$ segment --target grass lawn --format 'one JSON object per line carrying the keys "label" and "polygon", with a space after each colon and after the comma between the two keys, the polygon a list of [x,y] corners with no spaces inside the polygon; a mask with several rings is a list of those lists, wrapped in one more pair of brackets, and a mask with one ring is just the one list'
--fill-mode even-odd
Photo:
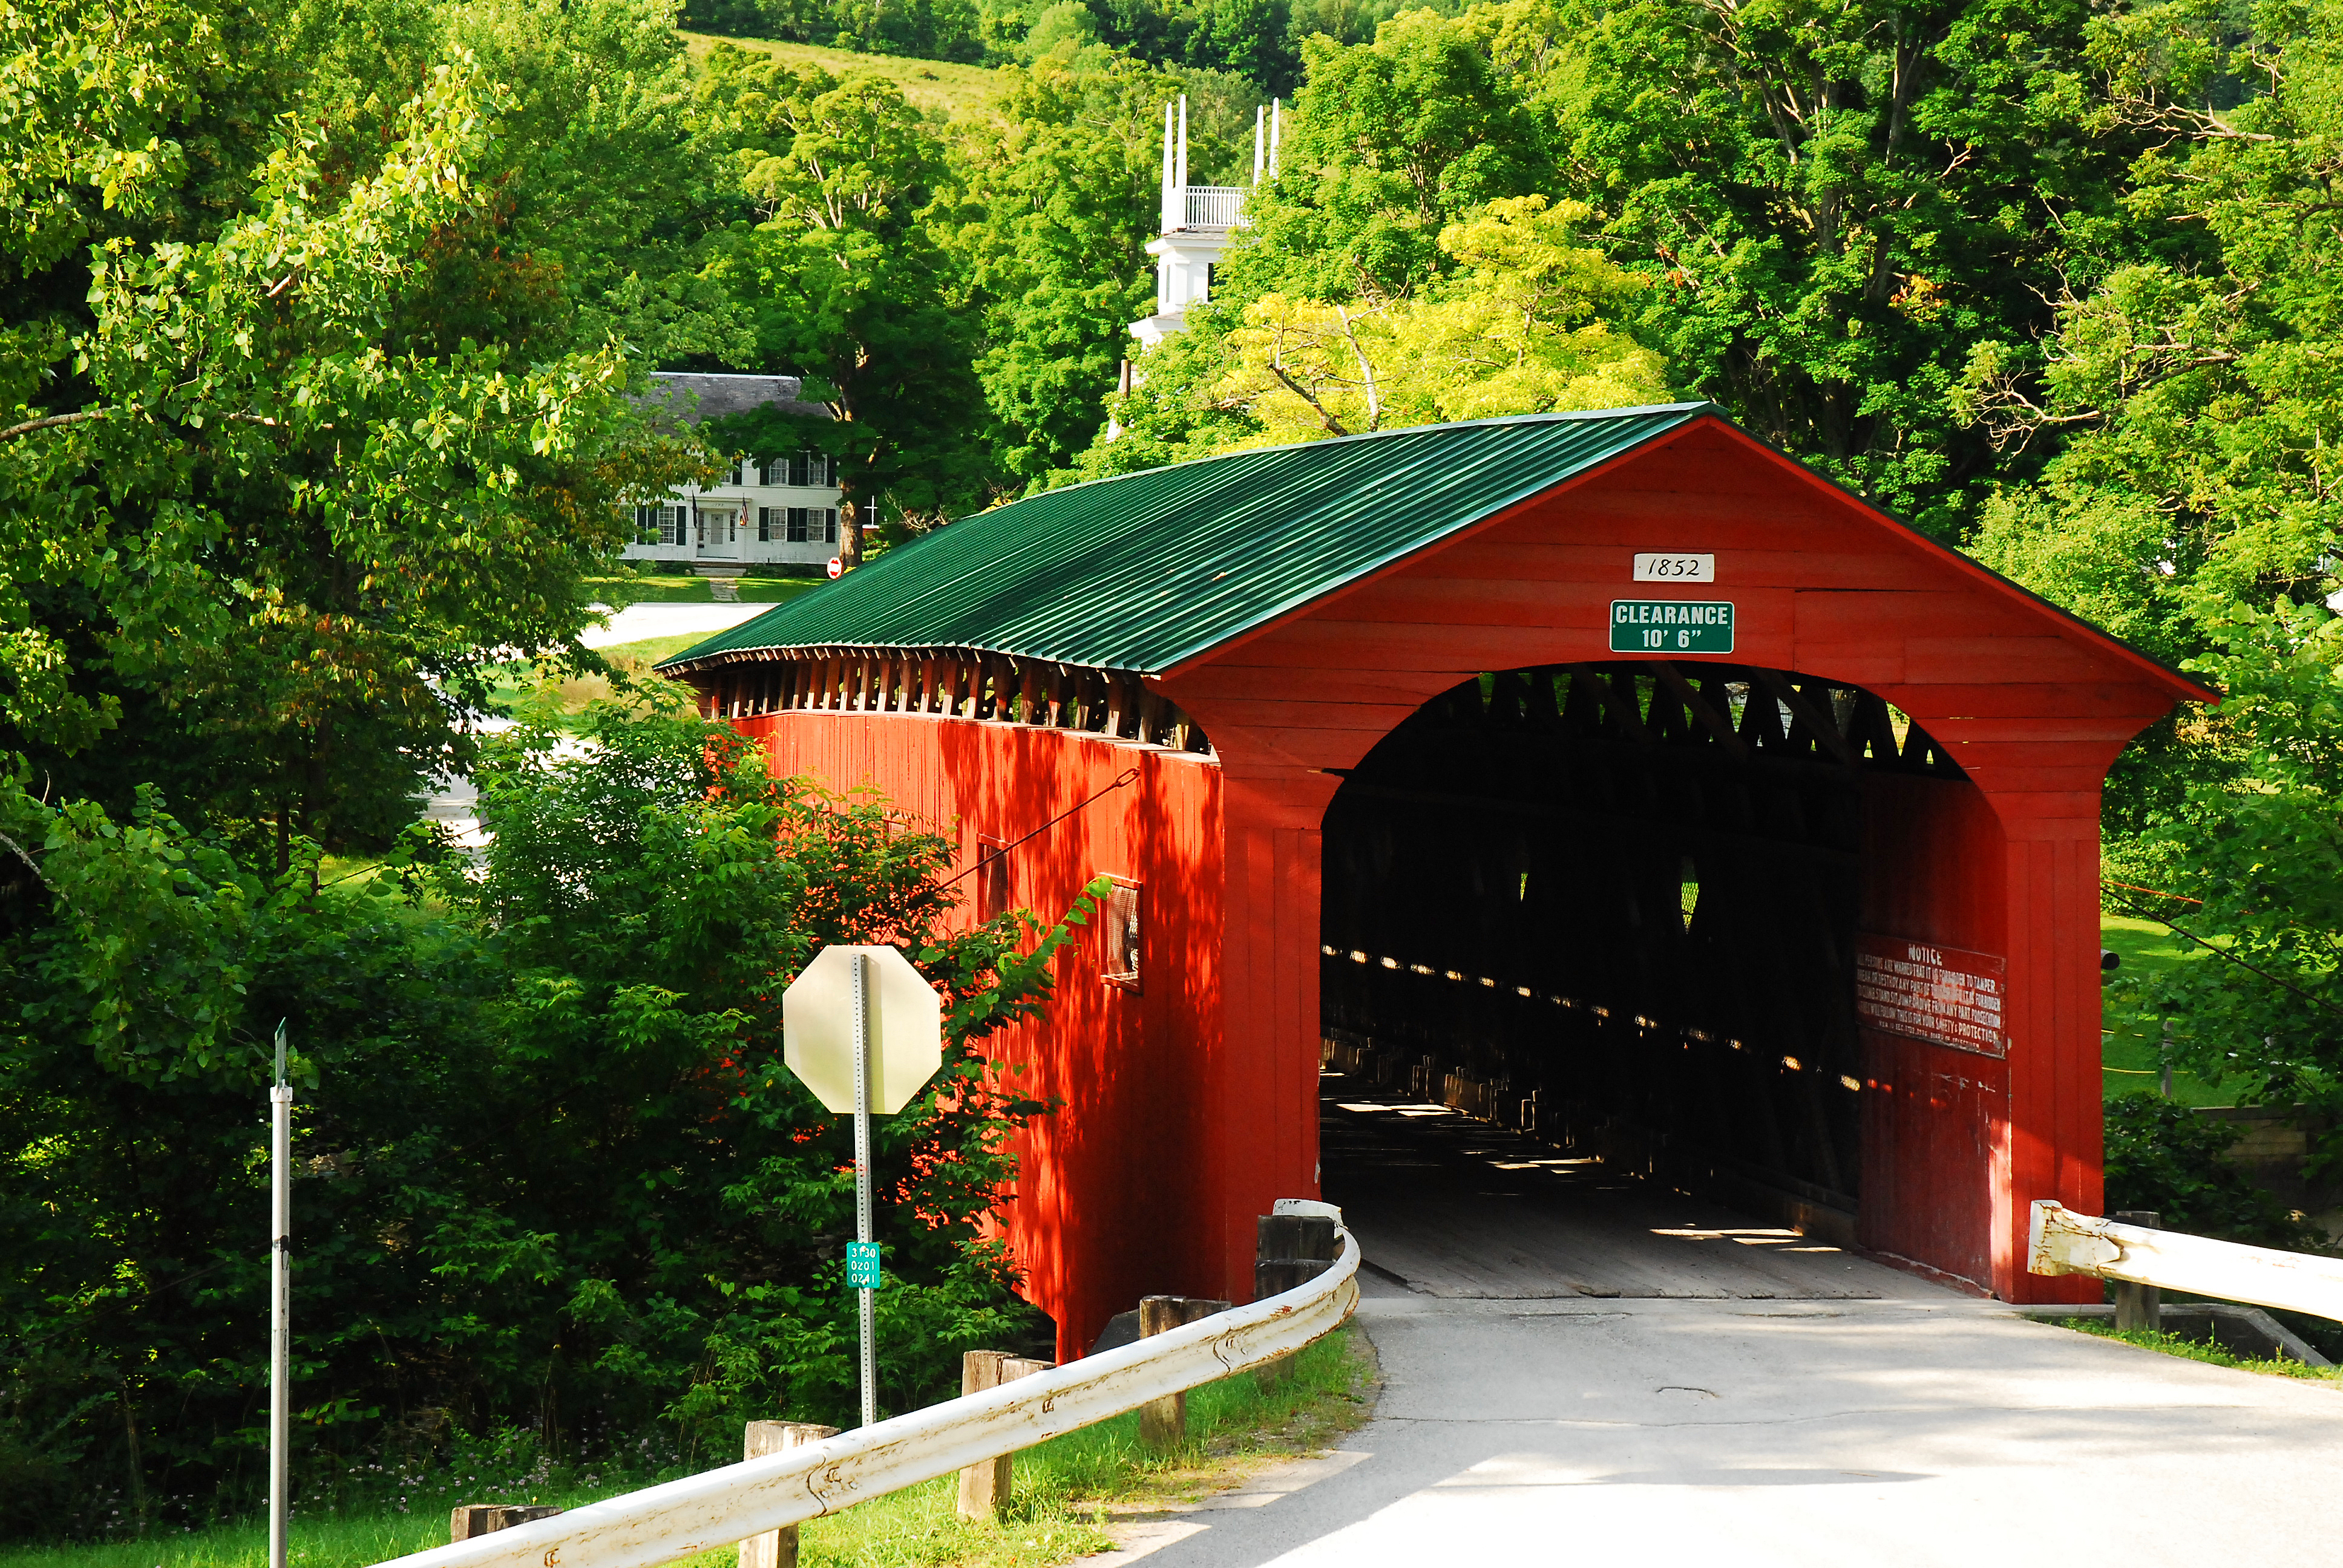
{"label": "grass lawn", "polygon": [[722,37],[687,32],[683,34],[693,62],[700,61],[719,43],[777,56],[787,62],[813,64],[834,75],[877,74],[897,84],[909,102],[919,108],[937,110],[956,120],[984,116],[1002,95],[1006,80],[999,70],[976,65],[859,53],[805,44],[737,37]]}
{"label": "grass lawn", "polygon": [[[2158,1087],[2161,1020],[2137,1015],[2116,993],[2107,995],[2103,1020],[2103,1073],[2105,1091],[2108,1096]],[[2102,914],[2102,944],[2121,957],[2119,975],[2138,976],[2185,963],[2207,961],[2204,950],[2156,922],[2122,916]],[[2191,1106],[2225,1106],[2236,1103],[2235,1089],[2210,1087],[2188,1072],[2175,1070],[2173,1093],[2176,1101]]]}
{"label": "grass lawn", "polygon": [[[617,607],[643,602],[717,603],[709,579],[694,575],[635,577],[628,576],[586,579],[595,601]],[[782,603],[809,590],[825,579],[744,577],[731,579],[736,587],[736,599],[740,602]]]}
{"label": "grass lawn", "polygon": [[2061,1321],[2062,1326],[2164,1353],[2250,1372],[2338,1384],[2343,1382],[2343,1367],[2316,1368],[2293,1360],[2242,1357],[2213,1340],[2190,1341],[2178,1334],[2141,1330],[2117,1331],[2108,1319],[2069,1318]]}
{"label": "grass lawn", "polygon": [[[498,666],[489,699],[490,709],[500,714],[514,715],[525,700],[548,690],[558,700],[565,721],[582,712],[590,702],[609,699],[616,694],[608,678],[598,675],[558,681],[546,687],[530,666],[519,663]],[[651,673],[653,665],[718,634],[712,631],[696,631],[613,645],[597,650],[605,658],[639,680],[651,681],[663,689],[666,684]]]}
{"label": "grass lawn", "polygon": [[656,664],[719,634],[711,631],[697,631],[614,645],[598,650],[613,662],[632,661],[647,670]]}
{"label": "grass lawn", "polygon": [[[1071,1433],[1017,1457],[1016,1498],[991,1522],[970,1524],[956,1515],[957,1477],[943,1477],[802,1525],[800,1563],[809,1568],[1049,1568],[1108,1548],[1103,1526],[1112,1517],[1226,1489],[1268,1461],[1322,1450],[1366,1420],[1375,1388],[1375,1363],[1363,1337],[1346,1328],[1303,1352],[1294,1378],[1270,1392],[1246,1373],[1200,1388],[1189,1395],[1190,1442],[1184,1449],[1159,1457],[1139,1447],[1135,1413]],[[571,1507],[674,1476],[671,1473],[593,1486],[545,1486],[531,1492],[464,1487],[460,1481],[415,1495],[410,1514],[385,1512],[292,1521],[288,1562],[301,1568],[357,1568],[447,1543],[447,1508],[458,1503],[543,1502]],[[0,1568],[265,1568],[265,1528],[244,1525],[116,1543],[0,1550]],[[695,1568],[735,1568],[738,1553],[729,1545],[679,1561]]]}

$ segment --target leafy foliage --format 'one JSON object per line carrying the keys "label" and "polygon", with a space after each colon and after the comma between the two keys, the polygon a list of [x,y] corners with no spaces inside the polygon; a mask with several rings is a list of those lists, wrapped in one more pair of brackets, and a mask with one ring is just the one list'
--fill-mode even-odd
{"label": "leafy foliage", "polygon": [[1158,223],[1157,181],[1161,105],[1173,84],[1127,61],[1084,72],[1046,59],[1021,76],[1001,105],[1006,126],[966,130],[958,155],[969,175],[960,195],[953,248],[963,257],[970,304],[984,313],[984,345],[974,364],[995,428],[996,458],[1003,482],[1021,485],[1067,464],[1094,438],[1104,420],[1104,397],[1130,348],[1129,323],[1152,311],[1153,283],[1143,249]]}
{"label": "leafy foliage", "polygon": [[[892,83],[876,75],[837,77],[726,47],[714,55],[701,90],[709,138],[739,171],[739,189],[762,218],[736,224],[709,272],[749,314],[759,359],[818,377],[840,431],[787,433],[789,443],[807,433],[848,458],[838,470],[848,508],[938,516],[970,507],[980,491],[981,461],[967,410],[979,404],[970,320],[954,307],[955,268],[924,216],[947,174],[943,142]],[[750,418],[734,432],[746,450],[777,438]],[[867,516],[843,536],[850,563]]]}
{"label": "leafy foliage", "polygon": [[[65,789],[128,811],[133,783],[157,783],[198,820],[275,842],[280,869],[297,830],[335,844],[384,844],[412,814],[410,793],[427,767],[468,749],[449,697],[476,696],[489,648],[568,647],[588,618],[582,580],[618,540],[617,496],[681,472],[680,455],[645,438],[622,396],[628,372],[618,344],[594,338],[582,297],[560,280],[594,278],[529,247],[579,237],[551,208],[573,206],[558,159],[609,145],[587,114],[538,117],[439,25],[326,59],[306,81],[239,75],[218,54],[234,28],[205,15],[148,6],[116,14],[106,50],[153,60],[155,108],[137,124],[259,114],[241,142],[163,145],[92,170],[54,156],[60,127],[37,115],[11,120],[0,153],[22,193],[51,181],[0,350],[0,394],[11,408],[0,451],[0,728]],[[147,223],[112,224],[77,200],[80,177]],[[489,24],[531,7],[515,0],[467,19],[484,42],[510,41]],[[364,65],[380,72],[364,90],[332,72]],[[54,236],[70,231],[95,242],[79,256]],[[565,107],[549,83],[532,111]],[[58,56],[36,46],[24,59],[47,70]]]}
{"label": "leafy foliage", "polygon": [[483,814],[498,835],[488,856],[313,892],[307,865],[268,880],[146,801],[131,822],[10,791],[5,829],[38,868],[54,917],[12,949],[0,979],[10,1002],[0,1171],[0,1338],[10,1372],[0,1411],[7,1526],[22,1530],[126,1466],[173,1519],[241,1508],[258,1477],[252,1434],[263,1395],[265,1253],[250,1241],[266,1200],[261,1112],[268,1030],[285,1016],[297,1054],[296,1383],[308,1464],[509,1424],[569,1451],[665,1418],[688,1438],[749,1415],[842,1421],[853,1400],[852,1316],[841,1251],[852,1233],[851,1127],[819,1106],[780,1065],[779,993],[818,946],[849,940],[901,944],[947,1000],[948,1062],[936,1082],[874,1138],[880,1225],[892,1280],[882,1314],[882,1403],[908,1409],[951,1388],[961,1348],[1027,1340],[1036,1320],[1011,1294],[1012,1263],[978,1228],[1014,1179],[1008,1136],[1045,1107],[981,1052],[987,1035],[1041,1009],[1066,930],[1007,918],[965,927],[937,884],[951,847],[874,799],[837,799],[771,777],[737,736],[698,720],[600,713],[584,752],[525,729],[483,761]]}
{"label": "leafy foliage", "polygon": [[2317,1243],[2317,1233],[2223,1157],[2237,1135],[2232,1127],[2144,1091],[2115,1097],[2107,1104],[2105,1171],[2107,1210],[2144,1210],[2157,1212],[2162,1228],[2262,1246],[2300,1251]]}
{"label": "leafy foliage", "polygon": [[1493,201],[1472,220],[1448,226],[1440,235],[1441,250],[1468,269],[1429,288],[1423,297],[1349,306],[1265,296],[1244,308],[1244,326],[1230,335],[1238,367],[1211,394],[1221,405],[1242,407],[1260,424],[1265,443],[1504,415],[1629,407],[1664,401],[1669,392],[1657,357],[1596,318],[1599,311],[1634,295],[1639,283],[1594,250],[1572,245],[1571,226],[1590,215],[1575,203],[1551,210],[1540,196]]}

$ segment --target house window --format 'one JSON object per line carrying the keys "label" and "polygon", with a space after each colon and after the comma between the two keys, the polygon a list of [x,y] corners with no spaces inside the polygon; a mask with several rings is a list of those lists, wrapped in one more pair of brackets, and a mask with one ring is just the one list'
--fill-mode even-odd
{"label": "house window", "polygon": [[835,544],[838,540],[838,511],[832,508],[820,510],[823,520],[823,542]]}
{"label": "house window", "polygon": [[1141,991],[1141,917],[1140,884],[1123,878],[1111,878],[1111,886],[1100,912],[1100,930],[1102,945],[1101,979],[1107,984],[1136,994]]}
{"label": "house window", "polygon": [[825,487],[832,483],[831,460],[829,455],[818,452],[800,452],[791,456],[769,460],[766,467],[766,483],[776,486],[784,485],[803,487]]}
{"label": "house window", "polygon": [[635,508],[637,533],[636,542],[644,545],[674,545],[682,542],[685,512],[683,508],[662,506],[639,506]]}
{"label": "house window", "polygon": [[758,538],[759,542],[772,542],[781,535],[786,527],[784,508],[760,507],[758,510]]}
{"label": "house window", "polygon": [[786,528],[787,542],[802,543],[809,541],[809,508],[790,508],[786,509]]}

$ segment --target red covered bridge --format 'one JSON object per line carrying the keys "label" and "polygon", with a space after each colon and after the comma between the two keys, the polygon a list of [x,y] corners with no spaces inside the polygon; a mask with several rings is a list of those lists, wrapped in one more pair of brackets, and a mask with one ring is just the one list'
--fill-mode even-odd
{"label": "red covered bridge", "polygon": [[1808,1226],[1840,1227],[1877,1254],[2025,1302],[2098,1287],[2023,1271],[2026,1203],[2038,1196],[2099,1211],[2098,809],[2104,772],[2136,732],[2206,689],[1865,505],[1696,404],[1428,427],[1222,457],[1043,494],[943,528],[665,664],[791,772],[878,789],[954,835],[970,866],[1126,775],[1136,777],[970,878],[984,903],[1056,914],[1097,874],[1118,880],[1118,916],[1062,973],[1060,1005],[1003,1048],[1066,1107],[1031,1130],[1006,1228],[1069,1356],[1143,1292],[1250,1298],[1254,1220],[1277,1197],[1316,1193],[1321,1062],[1446,1091],[1485,1117]]}

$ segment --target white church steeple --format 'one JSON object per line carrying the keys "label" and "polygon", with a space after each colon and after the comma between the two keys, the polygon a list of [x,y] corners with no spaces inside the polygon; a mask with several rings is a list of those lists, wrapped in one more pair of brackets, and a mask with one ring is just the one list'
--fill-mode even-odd
{"label": "white church steeple", "polygon": [[[1145,247],[1157,260],[1156,313],[1131,325],[1131,334],[1150,348],[1182,327],[1188,307],[1210,297],[1212,270],[1223,254],[1231,229],[1242,224],[1247,187],[1190,185],[1188,103],[1184,94],[1165,107],[1161,192],[1161,235]],[[1252,186],[1276,176],[1282,101],[1256,111]]]}

